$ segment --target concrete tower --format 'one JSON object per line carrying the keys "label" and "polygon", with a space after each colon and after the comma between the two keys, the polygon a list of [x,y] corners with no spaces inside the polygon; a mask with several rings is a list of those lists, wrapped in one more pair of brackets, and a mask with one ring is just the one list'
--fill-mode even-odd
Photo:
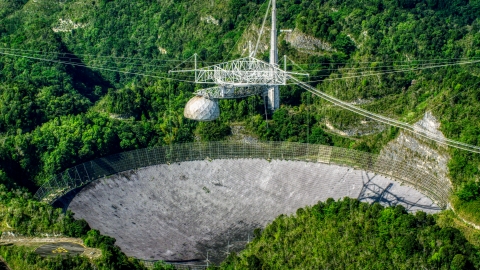
{"label": "concrete tower", "polygon": [[[272,21],[271,34],[270,57],[270,64],[276,67],[278,66],[278,59],[277,38],[276,15],[276,0],[272,0]],[[268,106],[270,110],[274,111],[279,108],[280,102],[280,95],[278,86],[273,86],[268,89]],[[272,77],[274,77],[274,71],[272,68]]]}

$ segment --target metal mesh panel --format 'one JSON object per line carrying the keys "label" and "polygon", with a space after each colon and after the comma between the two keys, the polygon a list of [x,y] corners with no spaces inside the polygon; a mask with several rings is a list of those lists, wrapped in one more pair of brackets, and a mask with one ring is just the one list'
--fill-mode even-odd
{"label": "metal mesh panel", "polygon": [[[174,266],[176,268],[174,269],[185,270],[204,270],[208,268],[208,265],[201,265],[189,264],[173,263],[169,263],[169,264]],[[153,269],[156,261],[150,261],[140,260],[144,265],[145,267],[149,269]]]}
{"label": "metal mesh panel", "polygon": [[129,151],[90,161],[71,168],[53,177],[36,192],[35,197],[39,200],[51,203],[71,190],[80,187],[98,179],[121,172],[153,165],[198,160],[253,158],[308,161],[347,166],[377,173],[411,185],[429,197],[442,207],[447,207],[448,199],[452,189],[447,179],[440,179],[435,175],[430,174],[418,167],[409,165],[404,161],[392,159],[350,149],[340,148],[322,145],[307,144],[287,142],[254,142],[222,141],[220,142],[200,142],[179,144]]}

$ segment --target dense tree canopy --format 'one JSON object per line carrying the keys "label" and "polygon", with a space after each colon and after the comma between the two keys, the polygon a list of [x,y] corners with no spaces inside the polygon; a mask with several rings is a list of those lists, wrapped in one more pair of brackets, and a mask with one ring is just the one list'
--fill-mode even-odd
{"label": "dense tree canopy", "polygon": [[[161,1],[95,0],[0,0],[0,183],[6,186],[5,195],[21,187],[34,191],[54,174],[74,165],[102,156],[133,149],[179,142],[229,139],[234,126],[243,126],[248,135],[259,139],[317,143],[377,152],[398,134],[398,128],[384,128],[367,135],[345,136],[338,132],[353,130],[369,120],[331,105],[291,85],[281,87],[281,108],[274,113],[266,113],[263,97],[251,97],[240,100],[221,100],[221,119],[210,123],[198,123],[183,118],[183,107],[198,86],[191,83],[192,76],[167,74],[169,69],[193,67],[191,55],[198,53],[199,65],[204,66],[241,56],[249,40],[255,41],[268,1],[263,0]],[[480,55],[480,0],[375,0],[369,1],[347,0],[283,0],[277,2],[279,27],[285,29],[290,28],[318,41],[313,49],[307,50],[287,41],[286,34],[280,34],[279,53],[291,59],[287,66],[289,70],[310,73],[309,83],[331,95],[377,113],[412,123],[429,110],[441,121],[441,131],[449,138],[480,146],[480,91],[479,64],[448,66],[453,62],[479,59]],[[480,223],[479,155],[459,150],[449,150],[452,157],[448,166],[456,191],[453,201],[457,210],[472,220]],[[36,211],[42,207],[25,199],[7,220],[20,224],[19,230],[30,233],[34,230],[71,230],[44,218],[44,213],[28,219],[29,211]],[[261,49],[256,57],[268,60],[268,50]],[[62,220],[73,222],[72,216],[65,215]],[[376,76],[358,76],[370,72]],[[140,73],[148,76],[136,76],[132,73]]]}
{"label": "dense tree canopy", "polygon": [[9,191],[5,186],[0,184],[0,234],[5,231],[12,232],[20,236],[35,237],[41,237],[46,234],[53,235],[60,235],[71,237],[82,238],[86,246],[102,249],[102,257],[92,262],[85,257],[78,256],[65,259],[58,258],[44,259],[34,253],[34,249],[28,246],[24,247],[20,246],[0,245],[0,256],[14,269],[40,269],[51,270],[56,269],[60,270],[67,269],[102,269],[106,270],[129,269],[146,269],[139,261],[128,257],[115,245],[115,239],[110,237],[101,235],[99,231],[90,229],[89,225],[83,220],[75,220],[73,213],[69,211],[65,212],[61,209],[55,208],[50,205],[33,200],[28,192],[20,189]]}
{"label": "dense tree canopy", "polygon": [[[185,63],[180,63],[197,51],[201,65],[233,58],[242,53],[238,45],[255,36],[251,26],[260,24],[267,1],[212,1],[205,5],[192,4],[188,1],[163,2],[141,1],[65,1],[47,0],[35,2],[1,0],[0,4],[4,15],[1,20],[0,44],[6,54],[0,57],[0,129],[5,141],[0,152],[0,160],[7,175],[31,188],[44,182],[53,174],[82,161],[124,150],[174,142],[223,139],[230,134],[232,123],[244,125],[253,136],[265,140],[283,140],[331,144],[378,152],[391,136],[382,133],[356,138],[344,138],[328,131],[325,122],[340,130],[350,129],[364,119],[312,97],[293,86],[283,87],[281,91],[283,108],[265,118],[264,100],[259,96],[237,101],[222,101],[220,123],[200,124],[182,118],[182,109],[196,86],[179,80],[189,79],[182,76],[166,79],[169,68],[191,66],[191,59]],[[477,17],[480,7],[479,1],[457,1],[448,5],[443,1],[353,1],[290,1],[278,2],[278,16],[280,28],[294,28],[331,46],[332,50],[320,49],[308,52],[297,49],[280,36],[280,52],[297,63],[289,69],[309,71],[311,81],[324,91],[344,100],[370,100],[363,107],[376,112],[410,121],[417,119],[427,110],[432,110],[442,122],[442,129],[447,137],[477,145],[480,132],[477,106],[479,78],[475,76],[478,66],[450,67],[394,73],[362,78],[320,82],[327,77],[347,77],[355,70],[364,71],[368,68],[380,71],[417,66],[427,59],[451,59],[480,57],[480,23]],[[477,179],[479,157],[453,150],[450,168],[453,179],[458,186]],[[41,56],[51,61],[42,61],[8,55],[13,53],[25,55],[26,50],[48,52]],[[160,76],[156,78],[132,76],[132,72]],[[54,61],[69,61],[77,65],[63,65]],[[260,59],[268,56],[267,51],[259,53]],[[207,134],[211,124],[213,134]]]}
{"label": "dense tree canopy", "polygon": [[471,269],[480,267],[480,252],[466,241],[459,230],[447,227],[439,228],[433,216],[420,212],[408,214],[403,206],[385,208],[378,204],[369,205],[354,199],[345,198],[336,202],[333,198],[310,207],[298,209],[295,215],[278,217],[262,231],[256,230],[254,239],[241,254],[231,254],[221,266],[220,269]]}

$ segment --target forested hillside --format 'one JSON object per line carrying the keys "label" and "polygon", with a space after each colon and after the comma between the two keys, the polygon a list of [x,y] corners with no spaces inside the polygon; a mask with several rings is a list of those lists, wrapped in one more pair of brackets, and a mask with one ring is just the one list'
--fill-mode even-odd
{"label": "forested hillside", "polygon": [[346,198],[337,202],[331,199],[303,209],[298,209],[295,216],[281,216],[276,219],[262,231],[257,230],[255,239],[239,255],[232,253],[220,267],[222,269],[479,269],[480,257],[477,249],[467,242],[457,229],[439,227],[433,217],[422,212],[408,214],[402,206],[384,208],[378,204],[369,205],[353,199]]}
{"label": "forested hillside", "polygon": [[[31,188],[44,182],[51,175],[82,161],[124,150],[174,142],[192,141],[195,137],[206,140],[217,140],[225,137],[233,123],[244,125],[253,136],[267,140],[283,140],[325,143],[376,151],[392,137],[391,130],[360,137],[343,138],[325,131],[325,120],[341,130],[364,119],[326,104],[293,86],[282,89],[282,109],[268,116],[269,124],[267,129],[261,97],[221,102],[222,114],[220,121],[199,124],[182,118],[183,107],[196,86],[185,75],[168,75],[168,70],[192,65],[191,60],[182,64],[197,51],[201,65],[231,59],[240,55],[247,38],[256,38],[251,29],[259,26],[267,3],[263,1],[212,1],[205,5],[186,1],[65,1],[44,0],[40,1],[2,1],[1,47],[4,54],[1,59],[1,110],[0,129],[3,139],[1,154],[6,174]],[[479,98],[477,85],[479,65],[450,66],[402,72],[398,71],[427,62],[433,65],[441,59],[451,62],[462,59],[479,57],[480,27],[477,17],[480,7],[478,1],[459,1],[448,6],[442,1],[370,1],[366,3],[352,1],[278,1],[280,28],[291,28],[330,44],[332,49],[306,52],[294,48],[280,35],[280,55],[285,54],[296,63],[291,69],[311,71],[310,81],[324,91],[346,101],[367,100],[363,107],[381,114],[410,122],[416,120],[427,110],[431,110],[442,122],[442,129],[447,137],[477,145],[479,131],[476,108]],[[463,152],[454,152],[451,169],[454,182],[459,183],[476,179],[479,157]],[[341,80],[324,80],[365,72],[368,68],[379,72],[394,70],[398,72]],[[28,55],[26,51],[52,61],[47,62],[10,55]],[[157,77],[135,76],[124,72],[152,75]],[[78,65],[62,65],[55,61],[67,61]],[[267,57],[269,53],[261,49],[259,57]]]}
{"label": "forested hillside", "polygon": [[[75,220],[71,211],[65,212],[61,209],[57,209],[47,204],[38,202],[32,199],[29,193],[19,190],[8,191],[4,186],[0,186],[0,232],[12,232],[18,235],[28,237],[39,237],[46,234],[80,238],[84,239],[84,244],[89,247],[99,248],[102,252],[102,256],[92,263],[88,258],[79,256],[73,257],[69,256],[65,259],[60,257],[56,258],[44,259],[34,252],[35,246],[24,246],[0,245],[0,255],[9,265],[13,269],[39,269],[52,270],[75,269],[79,270],[88,269],[121,269],[130,270],[137,269],[142,270],[147,269],[138,260],[125,256],[115,244],[115,239],[110,237],[101,235],[98,230],[92,230],[84,220]],[[159,265],[159,269],[164,269]]]}
{"label": "forested hillside", "polygon": [[[380,126],[310,95],[294,85],[281,88],[281,108],[272,114],[265,115],[264,101],[259,97],[221,101],[221,118],[213,122],[199,123],[183,118],[183,108],[197,86],[191,83],[192,75],[167,74],[170,69],[192,68],[192,54],[198,53],[199,65],[204,66],[242,56],[249,40],[255,40],[269,1],[261,0],[164,1],[144,0],[0,0],[0,183],[9,190],[21,188],[31,193],[54,174],[82,162],[126,150],[178,142],[230,139],[232,126],[241,126],[249,136],[263,140],[293,141],[326,144],[377,152],[398,134],[398,129]],[[347,0],[278,0],[278,28],[294,30],[295,35],[312,38],[318,41],[307,50],[291,41],[295,37],[282,33],[279,38],[279,55],[287,55],[289,70],[310,73],[309,83],[334,96],[380,114],[411,123],[421,118],[426,111],[431,111],[441,122],[441,131],[449,138],[480,146],[480,64],[450,65],[457,62],[480,60],[480,0],[375,0],[369,1]],[[453,201],[457,210],[470,220],[480,223],[480,184],[480,155],[458,150],[449,150],[451,157],[449,168],[456,191]],[[370,124],[375,132],[345,136],[333,130],[354,131],[362,123]],[[258,58],[268,60],[268,51],[263,46],[268,34],[262,40]],[[18,228],[22,230],[46,230],[50,225],[31,223],[33,227]]]}

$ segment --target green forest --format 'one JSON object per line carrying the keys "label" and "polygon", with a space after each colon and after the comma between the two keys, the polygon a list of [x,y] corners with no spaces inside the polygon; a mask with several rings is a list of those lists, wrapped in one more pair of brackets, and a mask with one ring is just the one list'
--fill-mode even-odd
{"label": "green forest", "polygon": [[[212,122],[196,122],[183,118],[183,107],[199,86],[192,83],[192,74],[169,74],[168,70],[192,67],[192,54],[198,53],[200,67],[244,56],[241,44],[256,38],[254,28],[260,26],[268,4],[265,0],[160,1],[148,0],[0,0],[0,210],[0,231],[7,231],[6,223],[24,236],[52,232],[83,238],[92,246],[101,247],[106,255],[96,265],[101,269],[143,269],[137,261],[126,257],[114,244],[114,240],[100,235],[83,221],[76,221],[73,215],[32,200],[32,194],[53,175],[82,162],[128,150],[182,142],[231,140],[233,126],[244,126],[246,134],[259,140],[305,142],[331,145],[377,153],[400,132],[395,128],[386,128],[370,135],[346,136],[333,132],[326,123],[340,130],[349,130],[368,119],[343,110],[292,85],[281,87],[281,109],[265,115],[265,101],[258,96],[235,100],[221,100],[221,118]],[[333,96],[347,102],[368,101],[357,106],[410,124],[419,121],[428,110],[441,122],[440,129],[447,138],[480,146],[480,64],[448,65],[455,62],[480,60],[480,0],[278,0],[278,28],[297,31],[320,40],[331,48],[307,51],[296,48],[281,34],[279,38],[279,54],[288,56],[288,70],[309,73],[308,83]],[[387,233],[373,242],[386,246],[405,237],[407,231],[417,238],[433,239],[449,237],[460,242],[442,250],[419,241],[407,255],[398,251],[398,268],[406,268],[417,263],[430,267],[448,269],[450,263],[478,267],[473,250],[454,229],[434,229],[434,222],[420,223],[399,210],[393,220],[404,219],[414,225],[402,225],[405,235],[395,236]],[[448,148],[449,159],[449,175],[456,189],[451,201],[457,213],[480,225],[480,155]],[[61,269],[63,262],[73,269],[87,269],[92,266],[82,258],[73,258],[67,262],[43,260],[17,247],[0,247],[1,257],[23,270],[26,262],[40,269]],[[266,247],[274,248],[269,233],[275,227],[274,223],[260,235],[257,241],[266,245],[262,253],[254,243],[243,253],[226,262],[247,267],[252,263],[266,267],[281,263]],[[302,228],[314,219],[316,206],[291,218],[281,217],[276,223],[294,224]],[[327,235],[336,235],[327,219],[322,219],[325,229],[317,230]],[[305,248],[303,242],[288,242],[292,250]],[[363,255],[362,260],[377,268],[372,255]],[[354,77],[362,72],[375,71],[376,76]],[[258,59],[268,60],[267,50],[257,54]],[[356,206],[355,215],[367,211],[365,206]],[[377,209],[373,215],[377,220],[385,210]],[[319,260],[310,265],[320,265],[325,255],[317,254]],[[349,249],[348,239],[340,249]],[[425,256],[418,255],[421,248],[426,250]],[[435,68],[422,69],[426,66],[439,66]]]}
{"label": "green forest", "polygon": [[362,203],[354,199],[347,198],[337,201],[330,199],[310,207],[297,209],[296,215],[278,217],[263,230],[255,230],[255,237],[240,254],[231,253],[219,269],[478,269],[480,265],[480,251],[468,242],[459,230],[449,227],[440,227],[433,216],[420,212],[409,215],[403,206],[383,208],[379,203],[372,204]]}
{"label": "green forest", "polygon": [[[26,237],[39,236],[40,233],[45,234],[59,234],[64,236],[81,238],[87,247],[99,248],[102,252],[102,257],[92,262],[88,259],[81,256],[69,257],[66,258],[58,257],[47,259],[42,258],[34,252],[31,247],[10,245],[0,245],[0,255],[8,264],[13,269],[56,269],[60,270],[67,269],[122,269],[126,270],[135,269],[147,269],[137,259],[129,258],[115,245],[115,239],[110,237],[101,235],[98,230],[91,229],[85,220],[75,220],[71,211],[64,212],[61,208],[55,208],[50,205],[35,201],[28,192],[17,189],[15,190],[9,190],[2,185],[0,188],[0,231],[11,231],[13,227],[15,233]],[[167,266],[158,265],[157,269],[168,269]]]}

